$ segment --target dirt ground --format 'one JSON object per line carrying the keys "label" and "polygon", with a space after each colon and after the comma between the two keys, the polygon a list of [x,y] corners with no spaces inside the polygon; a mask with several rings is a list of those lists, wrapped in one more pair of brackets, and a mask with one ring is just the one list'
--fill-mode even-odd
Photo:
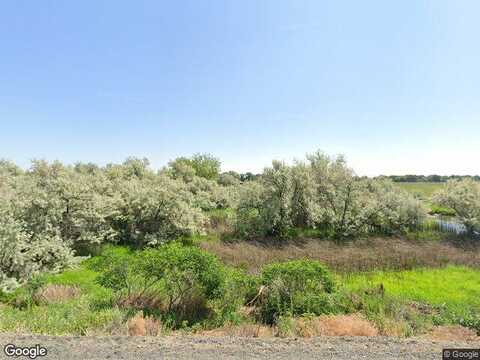
{"label": "dirt ground", "polygon": [[18,346],[33,346],[39,344],[47,349],[48,353],[45,359],[68,360],[126,359],[130,360],[145,359],[301,359],[343,359],[347,360],[366,359],[382,360],[399,359],[441,359],[442,348],[479,348],[480,344],[472,342],[458,342],[422,339],[405,339],[378,337],[323,337],[307,339],[285,339],[273,338],[263,339],[231,337],[185,336],[153,337],[65,337],[25,336],[9,334],[0,334],[2,349],[1,359],[8,359],[4,352],[4,346],[9,343]]}

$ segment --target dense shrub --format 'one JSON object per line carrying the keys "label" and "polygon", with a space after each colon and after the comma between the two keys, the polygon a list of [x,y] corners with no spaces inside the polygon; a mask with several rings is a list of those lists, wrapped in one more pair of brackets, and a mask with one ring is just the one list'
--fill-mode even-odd
{"label": "dense shrub", "polygon": [[25,224],[12,216],[7,209],[0,207],[0,247],[1,251],[0,260],[0,291],[10,291],[14,289],[21,283],[29,279],[36,274],[46,271],[58,271],[65,267],[74,263],[73,254],[69,247],[63,242],[58,234],[45,232],[40,234],[31,234],[25,230]]}
{"label": "dense shrub", "polygon": [[302,162],[298,162],[291,168],[292,182],[292,197],[291,214],[293,226],[302,228],[311,227],[315,224],[316,214],[314,192],[314,184],[313,175],[308,166]]}
{"label": "dense shrub", "polygon": [[461,223],[466,227],[467,231],[471,233],[475,231],[480,232],[480,183],[470,179],[465,179],[463,180],[451,180],[446,184],[444,188],[434,195],[434,200],[439,204],[447,207],[453,209]]}
{"label": "dense shrub", "polygon": [[237,173],[233,171],[232,171],[220,174],[218,180],[217,180],[220,185],[226,186],[230,186],[239,185],[241,181],[240,178],[240,174]]}
{"label": "dense shrub", "polygon": [[[96,254],[103,245],[114,243],[140,249],[169,242],[178,238],[189,239],[206,234],[208,223],[208,214],[218,210],[232,211],[227,223],[220,231],[234,231],[239,238],[275,237],[281,239],[295,236],[299,228],[340,239],[373,233],[392,234],[404,233],[423,221],[424,210],[420,202],[387,181],[359,179],[347,165],[344,157],[330,157],[320,152],[307,156],[307,162],[296,162],[291,166],[275,160],[261,175],[228,173],[220,174],[220,161],[209,155],[202,154],[187,158],[179,158],[157,173],[151,170],[147,159],[128,158],[123,164],[109,164],[104,167],[82,163],[66,166],[58,162],[33,161],[31,168],[25,171],[6,161],[0,161],[0,250],[2,254],[0,280],[4,288],[12,288],[35,273],[45,271],[57,271],[72,263],[74,255]],[[478,184],[471,181],[449,183],[439,202],[453,209],[471,232],[479,228]]]}
{"label": "dense shrub", "polygon": [[292,167],[280,162],[273,162],[272,168],[266,168],[260,180],[240,188],[237,209],[237,218],[236,227],[238,235],[249,237],[269,235],[281,238],[289,237],[295,228],[314,228],[334,238],[345,238],[368,234],[374,232],[380,232],[389,234],[402,233],[422,222],[425,215],[425,210],[420,202],[388,181],[359,179],[347,165],[343,157],[330,157],[320,152],[308,156],[308,164],[297,162]]}
{"label": "dense shrub", "polygon": [[79,173],[58,163],[48,164],[42,161],[35,161],[30,171],[24,176],[18,178],[14,185],[15,193],[15,200],[14,207],[16,216],[24,221],[28,231],[34,234],[39,234],[45,232],[56,231],[67,244],[74,246],[81,244],[97,244],[114,239],[115,233],[110,224],[109,219],[115,210],[115,206],[109,189],[109,185],[103,177],[89,174]]}
{"label": "dense shrub", "polygon": [[267,224],[262,214],[264,206],[264,198],[265,188],[260,183],[254,182],[248,182],[240,186],[239,191],[239,201],[235,210],[236,210],[235,230],[238,235],[243,238],[252,238],[266,235],[268,231],[270,224]]}
{"label": "dense shrub", "polygon": [[205,251],[195,247],[187,247],[176,244],[172,244],[155,249],[151,249],[145,250],[142,254],[142,262],[139,266],[139,271],[143,276],[148,277],[156,276],[161,279],[167,302],[167,312],[174,311],[186,311],[185,307],[193,297],[201,297],[207,300],[213,299],[220,296],[220,290],[224,281],[224,273],[223,266],[215,256]]}
{"label": "dense shrub", "polygon": [[293,189],[291,169],[282,162],[274,161],[271,168],[266,168],[262,178],[262,183],[265,188],[263,203],[261,210],[261,215],[265,224],[268,226],[268,235],[272,235],[280,237],[285,237],[289,229],[293,226],[292,219],[292,201]]}
{"label": "dense shrub", "polygon": [[121,165],[110,164],[102,168],[92,164],[77,164],[73,166],[65,166],[58,162],[33,161],[30,169],[25,172],[8,162],[2,161],[0,165],[0,208],[2,212],[0,242],[0,250],[3,255],[0,278],[3,287],[14,288],[17,283],[25,280],[34,273],[49,270],[58,270],[70,264],[74,254],[88,254],[97,251],[103,244],[118,243],[140,248],[203,232],[206,218],[201,211],[231,206],[230,196],[233,192],[228,187],[220,186],[214,181],[208,179],[218,164],[207,156],[197,156],[192,160],[196,170],[205,177],[194,176],[187,182],[182,179],[176,179],[169,173],[161,172],[157,174],[148,168],[148,159],[129,158]]}
{"label": "dense shrub", "polygon": [[239,308],[253,300],[258,293],[259,285],[259,280],[257,276],[249,275],[243,270],[232,268],[225,268],[225,280],[223,283],[220,296],[212,302],[215,315],[211,322],[215,326],[220,326],[226,323],[238,323],[241,319],[242,315],[239,312]]}
{"label": "dense shrub", "polygon": [[200,210],[193,205],[195,199],[191,193],[186,189],[183,183],[164,176],[159,176],[153,180],[142,181],[135,179],[120,183],[121,201],[116,215],[113,219],[113,226],[118,232],[122,243],[140,248],[146,245],[152,245],[165,242],[184,235],[191,235],[202,230],[204,219]]}
{"label": "dense shrub", "polygon": [[[223,293],[226,277],[224,267],[215,256],[198,248],[174,243],[133,253],[127,250],[120,251],[112,249],[106,251],[97,262],[92,264],[94,268],[101,271],[98,281],[101,285],[116,290],[118,297],[134,299],[146,296],[154,296],[162,300],[162,308],[152,309],[143,309],[149,311],[161,311],[165,319],[175,326],[179,326],[185,321],[191,323],[202,319],[209,315],[211,309],[208,302],[221,298]],[[136,304],[142,304],[138,300]]]}
{"label": "dense shrub", "polygon": [[297,260],[281,263],[276,263],[265,266],[261,275],[261,283],[263,287],[259,301],[260,311],[264,322],[273,323],[282,315],[300,315],[308,313],[315,314],[327,314],[337,312],[334,296],[336,291],[333,278],[329,271],[319,262],[310,260]]}
{"label": "dense shrub", "polygon": [[137,260],[133,253],[127,248],[123,247],[105,247],[101,255],[94,258],[88,264],[90,268],[101,273],[96,280],[100,285],[118,292],[125,292],[126,296],[138,289],[136,288],[138,277],[142,275],[138,273]]}
{"label": "dense shrub", "polygon": [[364,210],[365,223],[379,233],[391,235],[405,233],[409,230],[414,229],[425,220],[426,210],[420,200],[416,199],[404,190],[399,189],[390,181],[385,181],[377,180],[375,181],[367,181],[366,187],[367,191],[365,195]]}

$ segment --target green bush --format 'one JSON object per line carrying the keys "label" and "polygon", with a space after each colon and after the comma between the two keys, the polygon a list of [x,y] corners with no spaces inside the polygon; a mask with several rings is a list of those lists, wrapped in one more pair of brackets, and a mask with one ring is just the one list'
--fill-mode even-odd
{"label": "green bush", "polygon": [[207,316],[209,311],[206,302],[220,297],[223,284],[225,280],[225,275],[223,267],[219,260],[213,255],[196,247],[188,247],[177,244],[173,244],[154,249],[149,249],[142,252],[141,257],[142,261],[139,265],[139,272],[148,279],[157,278],[161,280],[161,286],[166,302],[166,312],[176,326],[186,321],[190,323],[198,321]]}
{"label": "green bush", "polygon": [[134,254],[127,248],[123,247],[116,247],[110,246],[105,248],[101,255],[93,259],[89,260],[88,266],[92,269],[101,273],[96,279],[96,282],[104,287],[117,291],[125,290],[128,295],[133,291],[135,280],[136,263]]}
{"label": "green bush", "polygon": [[208,302],[221,297],[225,281],[225,271],[223,266],[215,256],[196,247],[186,246],[176,243],[172,243],[156,248],[152,248],[132,253],[128,251],[107,251],[102,258],[92,265],[101,272],[97,280],[100,284],[115,291],[119,297],[135,296],[139,298],[143,296],[155,296],[162,300],[162,308],[143,310],[161,312],[165,320],[175,327],[185,322],[190,323],[199,321],[207,317],[211,313]]}
{"label": "green bush", "polygon": [[297,260],[281,263],[276,263],[265,266],[262,272],[261,279],[261,283],[263,286],[262,296],[259,300],[260,312],[263,321],[267,323],[275,323],[281,315],[300,315],[308,313],[317,314],[326,314],[338,312],[339,310],[335,300],[336,288],[332,275],[327,268],[317,261],[307,260]]}
{"label": "green bush", "polygon": [[221,296],[213,302],[214,316],[211,326],[221,326],[226,323],[237,324],[242,320],[242,316],[238,312],[239,308],[253,299],[258,294],[258,277],[253,276],[248,274],[244,271],[239,269],[227,268],[225,272],[225,280],[221,289]]}

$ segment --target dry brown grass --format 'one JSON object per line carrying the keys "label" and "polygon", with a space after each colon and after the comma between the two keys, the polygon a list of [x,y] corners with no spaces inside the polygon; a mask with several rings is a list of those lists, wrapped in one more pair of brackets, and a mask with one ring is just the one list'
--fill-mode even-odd
{"label": "dry brown grass", "polygon": [[395,319],[384,317],[377,325],[380,335],[392,337],[406,337],[410,331],[410,327],[407,321],[402,319]]}
{"label": "dry brown grass", "polygon": [[35,301],[39,303],[43,303],[48,304],[53,303],[62,302],[73,299],[79,297],[81,293],[79,288],[74,286],[62,285],[50,284],[43,287],[36,292],[34,296]]}
{"label": "dry brown grass", "polygon": [[206,242],[202,244],[203,248],[219,256],[225,263],[235,266],[241,266],[253,273],[258,273],[264,264],[302,258],[307,258],[321,261],[327,265],[333,270],[341,272],[369,271],[382,269],[399,270],[410,269],[421,266],[430,267],[439,267],[451,264],[473,266],[480,267],[480,248],[474,248],[465,249],[445,242],[419,242],[396,238],[383,239],[378,237],[344,244],[340,244],[330,241],[314,239],[299,241],[289,242],[281,246],[260,242],[240,242],[236,243]]}
{"label": "dry brown grass", "polygon": [[302,318],[292,319],[291,329],[286,333],[279,332],[279,336],[290,336],[292,335],[302,337],[331,336],[377,336],[379,333],[375,326],[359,315],[354,314],[352,315],[347,315],[323,316],[312,318]]}
{"label": "dry brown grass", "polygon": [[158,336],[161,332],[162,326],[159,320],[149,317],[144,317],[143,314],[138,314],[129,320],[127,324],[128,330],[128,334],[131,336]]}
{"label": "dry brown grass", "polygon": [[259,324],[242,324],[234,326],[233,325],[206,331],[199,332],[198,335],[203,336],[227,336],[236,337],[259,338],[265,338],[272,337],[276,334],[274,328],[267,326]]}
{"label": "dry brown grass", "polygon": [[480,342],[480,337],[476,333],[476,332],[471,329],[466,328],[458,325],[454,326],[443,326],[435,327],[426,337],[430,339],[436,340],[447,341],[471,341]]}
{"label": "dry brown grass", "polygon": [[154,295],[146,294],[131,294],[121,298],[117,301],[117,305],[121,308],[131,308],[140,310],[147,309],[153,310],[158,309],[162,309],[163,305],[162,301],[158,297]]}

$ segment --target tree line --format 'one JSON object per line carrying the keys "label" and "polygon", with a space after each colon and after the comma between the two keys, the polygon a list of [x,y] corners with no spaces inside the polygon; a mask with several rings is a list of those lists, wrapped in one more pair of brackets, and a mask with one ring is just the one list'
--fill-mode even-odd
{"label": "tree line", "polygon": [[389,179],[395,182],[410,182],[408,183],[423,182],[444,183],[451,180],[460,180],[471,179],[476,181],[480,181],[480,175],[447,175],[449,176],[441,175],[392,175],[388,176],[382,175],[377,178],[384,179]]}

